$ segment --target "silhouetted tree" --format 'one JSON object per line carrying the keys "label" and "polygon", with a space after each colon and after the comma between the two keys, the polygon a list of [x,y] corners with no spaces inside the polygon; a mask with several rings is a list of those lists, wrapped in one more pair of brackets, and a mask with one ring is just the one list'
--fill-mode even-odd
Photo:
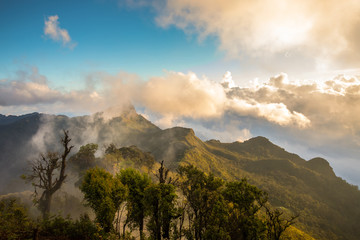
{"label": "silhouetted tree", "polygon": [[37,189],[42,189],[43,191],[40,198],[36,202],[41,213],[44,219],[50,212],[52,196],[58,190],[59,190],[66,178],[65,169],[68,156],[73,146],[69,146],[69,142],[72,140],[69,137],[68,131],[63,130],[64,135],[61,139],[61,143],[64,149],[62,154],[55,152],[49,152],[45,154],[40,154],[40,158],[35,161],[31,163],[31,173],[23,178],[31,182],[35,188],[35,198],[37,195]]}

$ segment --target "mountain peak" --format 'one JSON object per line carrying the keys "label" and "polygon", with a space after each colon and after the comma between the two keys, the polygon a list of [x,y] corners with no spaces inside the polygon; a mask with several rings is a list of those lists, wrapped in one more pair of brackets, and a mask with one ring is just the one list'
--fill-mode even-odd
{"label": "mountain peak", "polygon": [[189,135],[195,135],[194,130],[190,128],[178,127],[171,127],[173,128],[165,129],[164,132],[165,134],[170,135],[173,137],[179,138],[188,136]]}
{"label": "mountain peak", "polygon": [[117,117],[124,116],[130,116],[137,115],[137,113],[133,105],[129,104],[125,104],[127,105],[121,105],[110,107],[99,113],[95,113],[98,114],[100,114],[102,118],[104,118],[105,121],[110,120]]}
{"label": "mountain peak", "polygon": [[323,158],[319,157],[317,157],[307,161],[307,166],[311,169],[319,173],[326,175],[335,176],[335,174],[333,170],[328,161]]}
{"label": "mountain peak", "polygon": [[244,141],[244,143],[249,142],[247,143],[258,144],[264,145],[265,144],[270,144],[274,145],[270,140],[265,137],[261,136],[257,136],[257,137],[252,138],[248,140]]}

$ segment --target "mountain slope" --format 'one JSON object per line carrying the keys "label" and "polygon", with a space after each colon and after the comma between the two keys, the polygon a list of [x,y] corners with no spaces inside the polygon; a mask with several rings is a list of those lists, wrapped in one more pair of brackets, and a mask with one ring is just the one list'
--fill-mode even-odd
{"label": "mountain slope", "polygon": [[[203,151],[211,152],[216,166],[220,166],[217,175],[227,179],[237,179],[243,177],[248,178],[250,182],[269,193],[269,199],[272,205],[286,209],[291,212],[300,214],[298,227],[309,232],[313,236],[320,239],[357,239],[360,233],[356,223],[360,217],[360,192],[357,187],[351,185],[336,176],[326,159],[317,158],[307,161],[294,154],[289,153],[262,137],[257,137],[244,142],[224,143],[214,140],[206,141]],[[192,164],[206,171],[208,170],[200,156],[194,158],[186,156],[180,161]]]}
{"label": "mountain slope", "polygon": [[72,139],[71,144],[75,146],[71,154],[76,153],[81,146],[90,143],[97,143],[102,150],[109,144],[114,143],[119,146],[141,145],[142,139],[146,140],[148,136],[161,130],[136,112],[133,107],[128,107],[123,110],[121,114],[111,119],[106,119],[103,113],[97,113],[93,115],[70,118],[62,115],[53,115],[34,113],[16,117],[16,116],[5,117],[4,115],[0,115],[0,183],[0,194],[5,193],[24,190],[24,185],[19,176],[24,173],[29,166],[27,162],[39,157],[39,153],[49,151],[58,151],[61,146],[59,143],[63,129],[68,130]]}
{"label": "mountain slope", "polygon": [[174,171],[180,164],[192,164],[205,171],[210,172],[227,180],[233,180],[245,177],[253,184],[269,193],[269,200],[273,206],[280,207],[288,213],[299,213],[300,217],[296,227],[318,239],[356,239],[360,234],[360,229],[356,226],[360,217],[360,192],[357,187],[351,185],[336,176],[328,162],[321,158],[315,158],[307,161],[295,154],[290,153],[272,143],[264,137],[256,137],[244,142],[224,143],[214,140],[204,142],[197,137],[192,129],[178,127],[162,130],[138,114],[133,107],[129,107],[116,117],[107,119],[103,113],[73,118],[35,113],[18,117],[13,116],[9,118],[2,115],[0,117],[0,175],[1,185],[0,191],[4,193],[21,190],[21,185],[15,185],[26,167],[26,160],[33,159],[41,152],[49,150],[54,150],[58,147],[62,129],[68,129],[72,138],[72,143],[75,147],[73,153],[77,152],[79,147],[88,143],[97,143],[102,152],[111,142],[118,147],[135,145],[145,152],[151,152],[157,161],[164,160],[166,165]]}

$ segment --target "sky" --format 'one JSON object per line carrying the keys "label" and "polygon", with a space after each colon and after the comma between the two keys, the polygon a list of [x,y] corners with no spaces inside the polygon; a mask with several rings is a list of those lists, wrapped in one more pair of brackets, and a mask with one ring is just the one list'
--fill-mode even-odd
{"label": "sky", "polygon": [[291,1],[273,0],[181,0],[92,0],[86,1],[0,0],[0,113],[6,115],[18,115],[33,112],[40,112],[73,116],[89,114],[130,103],[134,105],[138,112],[162,128],[177,126],[191,127],[202,140],[217,139],[225,142],[242,141],[257,136],[264,136],[287,150],[307,159],[319,156],[327,159],[337,175],[360,187],[360,2],[356,0],[339,1],[331,0],[295,0]]}

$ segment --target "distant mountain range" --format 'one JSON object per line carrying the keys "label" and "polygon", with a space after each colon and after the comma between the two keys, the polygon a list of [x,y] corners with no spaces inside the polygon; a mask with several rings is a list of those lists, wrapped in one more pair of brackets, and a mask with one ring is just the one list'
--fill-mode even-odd
{"label": "distant mountain range", "polygon": [[137,113],[133,107],[127,107],[119,116],[109,119],[105,118],[105,113],[97,113],[91,116],[73,117],[51,115],[35,113],[19,116],[8,116],[0,115],[0,194],[25,190],[19,177],[27,168],[27,161],[37,157],[40,152],[57,150],[62,129],[67,129],[72,139],[72,143],[75,147],[73,153],[76,153],[80,146],[90,143],[97,143],[102,152],[111,142],[118,147],[135,145],[143,151],[151,153],[157,161],[164,161],[169,168],[175,171],[179,164],[192,164],[205,171],[210,172],[227,180],[233,180],[246,177],[249,182],[268,192],[270,204],[290,213],[300,213],[296,227],[317,239],[359,239],[360,233],[359,223],[360,217],[360,193],[359,189],[336,176],[328,162],[321,158],[315,158],[308,161],[277,146],[264,137],[255,137],[244,142],[222,143],[217,140],[202,141],[197,137],[192,129],[178,127],[162,130]]}

